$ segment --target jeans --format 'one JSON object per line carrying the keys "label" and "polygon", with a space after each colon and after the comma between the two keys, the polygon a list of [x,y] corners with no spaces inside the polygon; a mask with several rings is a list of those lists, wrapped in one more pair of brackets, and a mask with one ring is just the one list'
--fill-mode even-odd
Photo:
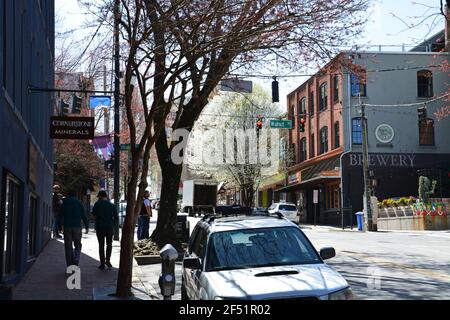
{"label": "jeans", "polygon": [[53,217],[53,235],[55,236],[60,235],[61,228],[59,216],[55,215]]}
{"label": "jeans", "polygon": [[150,238],[149,233],[149,231],[150,217],[146,216],[139,216],[138,225],[138,229],[137,234],[138,240],[146,239]]}
{"label": "jeans", "polygon": [[64,238],[65,252],[66,262],[67,266],[74,265],[78,265],[80,258],[82,246],[81,242],[82,236],[82,228],[64,228]]}
{"label": "jeans", "polygon": [[[112,254],[112,245],[114,230],[112,229],[99,229],[95,231],[97,232],[96,233],[99,245],[99,252],[100,262],[103,266],[106,262],[110,262],[111,252]],[[105,255],[105,238],[106,240],[106,258]]]}

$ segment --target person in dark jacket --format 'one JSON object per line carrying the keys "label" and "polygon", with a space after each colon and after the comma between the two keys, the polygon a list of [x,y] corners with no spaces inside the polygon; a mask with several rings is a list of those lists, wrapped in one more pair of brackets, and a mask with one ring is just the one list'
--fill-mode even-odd
{"label": "person in dark jacket", "polygon": [[65,254],[67,266],[78,265],[80,258],[82,246],[81,240],[82,238],[82,227],[81,223],[83,220],[86,231],[86,235],[89,231],[89,223],[82,204],[79,200],[76,199],[76,192],[72,191],[68,191],[68,196],[64,199],[61,207],[60,216],[63,226],[65,250]]}
{"label": "person in dark jacket", "polygon": [[53,237],[57,239],[62,239],[62,237],[60,233],[61,232],[60,213],[63,197],[61,193],[61,189],[59,185],[54,185],[53,188],[52,210],[53,212]]}
{"label": "person in dark jacket", "polygon": [[[108,200],[108,196],[106,191],[101,190],[98,194],[99,199],[94,205],[92,210],[92,214],[95,218],[95,225],[96,233],[99,245],[100,266],[99,267],[100,269],[105,270],[107,265],[108,268],[112,268],[110,261],[112,250],[112,244],[114,232],[114,227],[118,221],[118,213],[115,206]],[[105,255],[105,239],[106,241],[106,258]]]}

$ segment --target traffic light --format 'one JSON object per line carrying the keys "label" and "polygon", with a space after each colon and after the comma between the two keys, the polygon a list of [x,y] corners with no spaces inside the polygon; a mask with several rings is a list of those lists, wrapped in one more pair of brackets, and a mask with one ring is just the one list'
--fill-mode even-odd
{"label": "traffic light", "polygon": [[63,116],[68,114],[69,112],[69,104],[65,102],[61,99],[60,104],[60,115]]}
{"label": "traffic light", "polygon": [[256,127],[257,131],[261,130],[263,125],[263,123],[262,118],[258,118],[256,123]]}
{"label": "traffic light", "polygon": [[278,80],[277,82],[276,77],[272,78],[274,79],[272,83],[272,103],[279,102],[279,89]]}
{"label": "traffic light", "polygon": [[73,95],[72,113],[76,114],[80,114],[81,112],[82,103],[82,99],[78,97],[75,95]]}
{"label": "traffic light", "polygon": [[417,109],[418,113],[419,122],[426,120],[427,120],[427,110],[425,106],[423,107],[421,107]]}
{"label": "traffic light", "polygon": [[305,126],[306,120],[304,115],[301,115],[299,123],[299,131],[301,132],[305,132]]}

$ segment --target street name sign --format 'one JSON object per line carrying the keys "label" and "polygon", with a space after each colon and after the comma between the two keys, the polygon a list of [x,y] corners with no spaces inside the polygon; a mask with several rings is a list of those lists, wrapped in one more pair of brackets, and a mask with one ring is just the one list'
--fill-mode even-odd
{"label": "street name sign", "polygon": [[233,92],[252,93],[253,85],[252,81],[233,79],[223,79],[220,83],[220,90],[222,91]]}
{"label": "street name sign", "polygon": [[95,121],[94,117],[70,117],[52,116],[50,123],[50,138],[55,139],[71,139],[75,140],[92,139],[94,138],[95,128]]}
{"label": "street name sign", "polygon": [[120,146],[120,150],[123,151],[127,151],[131,150],[131,144],[121,144]]}
{"label": "street name sign", "polygon": [[292,129],[292,124],[291,120],[270,120],[270,128],[285,129]]}

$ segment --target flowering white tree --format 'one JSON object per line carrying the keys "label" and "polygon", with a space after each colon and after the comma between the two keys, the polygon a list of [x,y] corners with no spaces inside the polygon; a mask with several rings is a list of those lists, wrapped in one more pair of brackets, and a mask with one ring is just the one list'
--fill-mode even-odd
{"label": "flowering white tree", "polygon": [[[264,177],[276,174],[281,168],[279,161],[280,157],[280,147],[279,142],[280,136],[279,129],[269,129],[269,120],[281,117],[281,110],[271,102],[271,97],[257,85],[252,94],[244,93],[225,93],[216,98],[211,104],[207,106],[194,127],[187,148],[187,154],[185,158],[188,168],[197,174],[211,177],[218,181],[224,181],[236,187],[241,193],[242,204],[246,206],[252,206],[255,193]],[[261,125],[261,129],[257,129],[257,125]]]}

